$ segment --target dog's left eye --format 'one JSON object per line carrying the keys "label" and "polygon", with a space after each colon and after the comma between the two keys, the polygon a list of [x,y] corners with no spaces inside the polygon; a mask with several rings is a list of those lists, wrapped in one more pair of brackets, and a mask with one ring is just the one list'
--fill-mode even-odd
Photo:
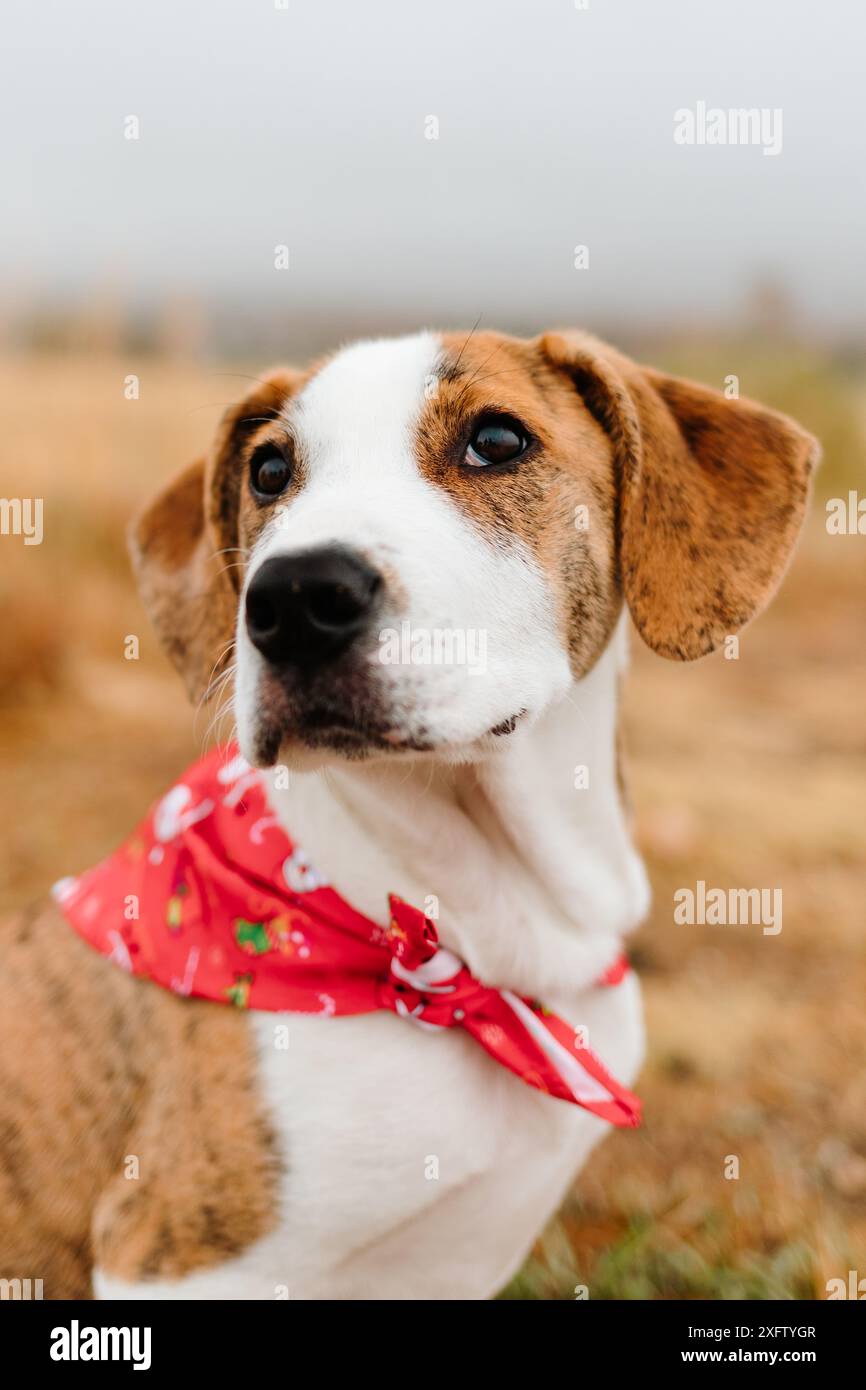
{"label": "dog's left eye", "polygon": [[477,424],[466,451],[465,462],[472,467],[481,467],[512,462],[521,456],[526,450],[529,442],[526,433],[517,421],[505,416],[486,417]]}
{"label": "dog's left eye", "polygon": [[274,448],[264,447],[253,455],[250,465],[250,481],[254,493],[263,498],[273,498],[282,493],[288,485],[291,478],[291,466],[286,458]]}

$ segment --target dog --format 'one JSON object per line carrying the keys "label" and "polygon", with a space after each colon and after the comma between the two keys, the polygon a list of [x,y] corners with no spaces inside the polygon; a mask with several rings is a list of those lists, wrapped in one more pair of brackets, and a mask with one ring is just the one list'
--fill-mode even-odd
{"label": "dog", "polygon": [[[447,958],[505,997],[537,1000],[590,1038],[593,1052],[624,1087],[637,1077],[645,1050],[639,987],[632,973],[611,988],[598,984],[649,907],[648,877],[631,839],[617,704],[627,660],[626,613],[653,651],[680,662],[706,656],[762,610],[780,583],[806,511],[817,443],[787,417],[635,363],[594,337],[568,329],[524,341],[494,333],[433,333],[354,343],[304,371],[273,370],[223,419],[210,452],[172,480],[132,527],[131,549],[144,603],[194,702],[230,687],[243,777],[257,782],[272,818],[302,845],[301,871],[319,874],[369,923],[382,923],[388,892],[432,915]],[[46,1297],[260,1299],[488,1299],[508,1283],[608,1125],[599,1115],[525,1083],[462,1029],[421,1027],[387,1009],[346,1017],[225,1007],[132,975],[90,948],[51,902],[22,915],[0,937],[5,999],[0,1021],[0,1276],[43,1278]],[[434,641],[442,633],[463,637],[462,660]],[[274,1045],[282,1022],[290,1045]]]}

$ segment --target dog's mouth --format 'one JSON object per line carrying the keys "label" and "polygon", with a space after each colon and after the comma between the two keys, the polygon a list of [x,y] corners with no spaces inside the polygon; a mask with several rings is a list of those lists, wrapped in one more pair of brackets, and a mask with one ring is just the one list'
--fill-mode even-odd
{"label": "dog's mouth", "polygon": [[527,712],[523,710],[498,723],[477,739],[457,742],[435,738],[423,729],[411,731],[395,725],[373,724],[326,709],[313,709],[305,712],[303,718],[290,724],[262,721],[256,735],[253,761],[260,766],[270,766],[277,762],[281,751],[288,744],[314,752],[335,754],[350,761],[366,760],[373,757],[426,754],[446,755],[450,748],[464,748],[471,743],[481,746],[488,740],[501,740],[511,734]]}
{"label": "dog's mouth", "polygon": [[491,748],[510,735],[529,712],[524,707],[486,729],[460,739],[441,735],[415,712],[395,712],[373,693],[352,682],[336,679],[329,690],[290,691],[280,679],[266,679],[260,684],[255,733],[253,761],[262,766],[273,765],[282,753],[289,754],[291,749],[332,753],[350,760],[411,754],[439,754],[446,757],[453,749],[464,753],[471,746]]}
{"label": "dog's mouth", "polygon": [[326,707],[314,707],[305,709],[294,730],[295,736],[309,747],[329,747],[337,750],[428,751],[434,747],[434,743],[427,738],[423,729],[411,733],[393,724],[373,720],[338,709]]}
{"label": "dog's mouth", "polygon": [[257,712],[254,761],[265,766],[273,764],[282,750],[291,748],[334,753],[351,761],[387,754],[431,752],[437,744],[422,724],[410,728],[392,718],[388,719],[384,711],[349,693],[345,700],[332,698],[316,700],[289,698],[281,687],[268,686],[262,693]]}
{"label": "dog's mouth", "polygon": [[[428,735],[424,729],[413,733],[394,725],[375,725],[348,718],[343,714],[326,709],[314,709],[306,712],[296,732],[308,747],[330,747],[336,750],[378,750],[384,752],[431,752],[444,744]],[[485,735],[500,738],[510,735],[528,710],[522,709],[487,730]]]}
{"label": "dog's mouth", "polygon": [[497,737],[502,737],[512,734],[520,721],[525,717],[528,712],[526,708],[524,708],[494,726],[488,731],[490,735]]}

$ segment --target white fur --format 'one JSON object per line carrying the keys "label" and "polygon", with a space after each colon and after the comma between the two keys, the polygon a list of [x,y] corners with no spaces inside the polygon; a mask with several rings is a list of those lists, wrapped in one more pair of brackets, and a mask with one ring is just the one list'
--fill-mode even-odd
{"label": "white fur", "polygon": [[[615,778],[616,695],[626,655],[623,623],[591,673],[575,685],[551,622],[543,577],[520,546],[494,549],[443,494],[419,477],[409,433],[438,354],[437,340],[424,335],[400,342],[365,344],[342,353],[307,387],[292,415],[303,441],[309,479],[282,529],[271,526],[253,559],[319,541],[348,540],[398,574],[413,622],[480,623],[490,631],[495,674],[489,682],[437,666],[393,673],[395,719],[422,720],[444,741],[442,756],[342,764],[294,774],[288,790],[276,791],[272,774],[262,773],[274,810],[320,871],[363,913],[385,922],[389,890],[422,907],[437,899],[440,937],[485,982],[538,998],[589,1032],[589,1041],[618,1080],[630,1085],[643,1057],[640,993],[634,977],[611,989],[593,983],[648,908],[646,875],[629,839]],[[286,1161],[278,1227],[237,1259],[173,1283],[130,1285],[97,1275],[101,1297],[242,1298],[487,1298],[515,1272],[606,1125],[583,1109],[542,1095],[496,1064],[460,1030],[431,1034],[390,1013],[342,1019],[260,1013],[250,1018],[260,1056],[263,1092]],[[259,660],[241,633],[238,696],[242,735],[253,729]],[[531,717],[487,757],[471,757],[474,743],[491,725],[524,706]],[[289,1025],[288,1051],[273,1045],[278,1024]],[[574,768],[589,768],[589,788],[574,789]],[[451,758],[451,743],[460,744],[462,761]]]}

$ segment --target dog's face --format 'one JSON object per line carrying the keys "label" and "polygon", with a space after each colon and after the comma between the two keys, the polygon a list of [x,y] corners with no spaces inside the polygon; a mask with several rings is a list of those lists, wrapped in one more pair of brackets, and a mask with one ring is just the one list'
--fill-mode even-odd
{"label": "dog's face", "polygon": [[643,637],[660,653],[686,659],[707,653],[762,608],[779,582],[804,512],[815,442],[782,416],[639,367],[585,335],[553,333],[527,343],[498,334],[426,334],[347,347],[307,373],[275,372],[225,417],[209,458],[187,470],[147,511],[134,532],[132,553],[158,630],[199,698],[234,658],[235,712],[242,751],[253,763],[313,766],[330,757],[432,756],[453,762],[494,754],[589,670],[607,643],[625,597]]}
{"label": "dog's face", "polygon": [[[249,554],[236,633],[236,714],[242,747],[257,760],[287,759],[299,750],[333,750],[348,756],[429,752],[454,760],[481,756],[565,691],[573,669],[584,670],[606,642],[618,607],[610,544],[614,491],[606,437],[567,382],[533,348],[486,336],[474,342],[422,334],[410,339],[359,344],[336,355],[285,399],[274,422],[264,424],[226,467],[244,471],[237,530]],[[583,533],[575,529],[583,505],[597,521]]]}

